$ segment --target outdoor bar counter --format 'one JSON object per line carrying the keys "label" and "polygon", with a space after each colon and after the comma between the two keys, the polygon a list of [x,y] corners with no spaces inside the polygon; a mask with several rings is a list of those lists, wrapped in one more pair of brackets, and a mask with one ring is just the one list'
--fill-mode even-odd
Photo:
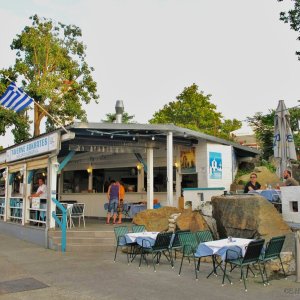
{"label": "outdoor bar counter", "polygon": [[[60,201],[62,202],[70,200],[74,200],[78,203],[85,203],[85,216],[92,217],[106,217],[107,212],[104,208],[104,204],[108,202],[106,193],[65,193],[60,196]],[[124,202],[131,203],[143,202],[147,202],[147,192],[126,192]],[[154,195],[154,199],[158,199],[158,201],[162,206],[166,205],[167,193],[163,192],[155,192]],[[177,200],[174,195],[174,206],[177,206]]]}

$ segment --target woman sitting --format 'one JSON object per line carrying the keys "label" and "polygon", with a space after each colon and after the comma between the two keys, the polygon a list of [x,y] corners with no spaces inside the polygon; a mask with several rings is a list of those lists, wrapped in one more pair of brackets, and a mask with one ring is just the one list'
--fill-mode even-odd
{"label": "woman sitting", "polygon": [[244,189],[244,193],[248,193],[249,191],[258,190],[262,187],[261,186],[257,181],[257,174],[255,173],[251,173],[250,176],[250,181],[246,184]]}

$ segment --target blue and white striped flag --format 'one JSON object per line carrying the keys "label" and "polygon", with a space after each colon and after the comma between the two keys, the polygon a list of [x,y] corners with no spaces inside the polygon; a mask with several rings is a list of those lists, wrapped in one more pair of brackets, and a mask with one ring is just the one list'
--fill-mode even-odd
{"label": "blue and white striped flag", "polygon": [[0,104],[5,107],[12,110],[18,112],[24,109],[28,106],[33,102],[33,99],[28,96],[22,89],[18,88],[14,82],[12,82],[8,87],[4,94],[0,97]]}

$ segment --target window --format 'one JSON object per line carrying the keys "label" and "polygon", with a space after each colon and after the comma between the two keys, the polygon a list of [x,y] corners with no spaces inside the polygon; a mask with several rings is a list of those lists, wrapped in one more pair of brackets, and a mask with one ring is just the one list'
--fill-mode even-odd
{"label": "window", "polygon": [[10,174],[10,176],[14,176],[14,178],[12,184],[12,196],[19,196],[23,195],[23,173],[22,176],[19,170],[18,172]]}
{"label": "window", "polygon": [[126,167],[124,168],[99,169],[95,169],[93,172],[93,189],[97,192],[102,192],[106,193],[108,189],[111,180],[121,181],[123,183],[126,192],[136,192],[137,190],[137,171],[136,167]]}
{"label": "window", "polygon": [[0,172],[0,197],[4,197],[5,195],[5,173],[4,175],[5,169],[1,169]]}
{"label": "window", "polygon": [[38,169],[33,171],[33,177],[32,184],[31,193],[35,193],[37,190],[39,186],[38,183],[38,179],[43,177],[45,185],[47,185],[47,169],[45,168],[41,168],[43,169]]}
{"label": "window", "polygon": [[75,193],[88,192],[88,179],[89,173],[85,170],[79,170],[75,171],[67,171],[63,173],[63,192],[66,193]]}

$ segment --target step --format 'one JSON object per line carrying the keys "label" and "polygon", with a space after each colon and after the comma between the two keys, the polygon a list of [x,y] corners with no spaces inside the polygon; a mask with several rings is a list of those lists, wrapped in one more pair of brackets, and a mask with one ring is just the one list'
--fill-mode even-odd
{"label": "step", "polygon": [[[67,235],[67,244],[86,244],[84,245],[93,244],[101,244],[114,245],[115,243],[115,238],[106,238],[84,237],[68,237]],[[54,243],[56,244],[61,243],[61,237],[51,237],[53,242]]]}
{"label": "step", "polygon": [[[73,237],[80,238],[78,237],[87,238],[89,237],[94,238],[115,238],[115,235],[113,231],[82,231],[71,230],[67,231],[67,237],[69,238]],[[49,237],[61,237],[61,231],[49,231],[48,234]]]}
{"label": "step", "polygon": [[[67,244],[66,248],[66,252],[86,252],[84,253],[93,252],[111,252],[113,256],[113,254],[115,250],[115,246],[111,245],[97,244],[90,245],[78,244]],[[60,251],[61,249],[61,244],[57,244],[56,247],[58,248],[54,249]]]}

